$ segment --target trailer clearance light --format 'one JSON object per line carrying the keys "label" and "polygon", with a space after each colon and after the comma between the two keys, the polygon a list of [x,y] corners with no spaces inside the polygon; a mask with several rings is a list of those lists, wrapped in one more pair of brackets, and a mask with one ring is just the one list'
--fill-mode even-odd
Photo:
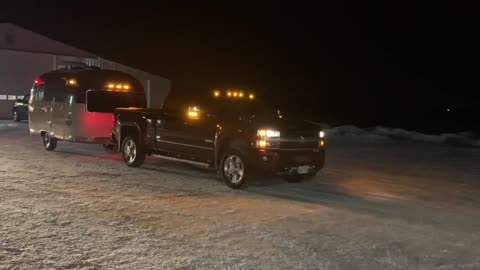
{"label": "trailer clearance light", "polygon": [[131,88],[132,87],[128,84],[118,83],[108,83],[105,87],[109,90],[117,91],[130,90]]}
{"label": "trailer clearance light", "polygon": [[254,94],[250,94],[249,97],[249,99],[253,100],[255,98]]}

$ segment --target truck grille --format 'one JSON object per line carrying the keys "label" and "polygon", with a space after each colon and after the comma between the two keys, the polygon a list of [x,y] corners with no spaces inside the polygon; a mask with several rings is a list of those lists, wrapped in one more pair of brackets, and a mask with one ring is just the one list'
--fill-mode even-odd
{"label": "truck grille", "polygon": [[280,142],[280,148],[283,149],[309,149],[318,148],[319,139],[310,137],[308,138],[302,136],[302,137],[297,138],[293,139],[281,139]]}

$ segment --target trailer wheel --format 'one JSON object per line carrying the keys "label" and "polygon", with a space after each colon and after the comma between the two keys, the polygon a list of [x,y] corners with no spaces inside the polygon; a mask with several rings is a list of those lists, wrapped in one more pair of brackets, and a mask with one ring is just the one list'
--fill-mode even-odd
{"label": "trailer wheel", "polygon": [[142,165],[143,164],[146,157],[146,153],[142,145],[140,145],[137,139],[133,137],[129,136],[128,136],[123,140],[121,151],[122,149],[122,156],[127,166],[134,167],[138,167]]}
{"label": "trailer wheel", "polygon": [[226,185],[233,189],[237,189],[241,187],[247,178],[248,172],[248,168],[246,160],[243,155],[243,154],[238,151],[234,150],[227,150],[223,156],[220,168],[221,175]]}
{"label": "trailer wheel", "polygon": [[48,132],[44,132],[42,135],[42,139],[44,147],[47,151],[52,151],[56,148],[57,144],[57,139],[53,138]]}

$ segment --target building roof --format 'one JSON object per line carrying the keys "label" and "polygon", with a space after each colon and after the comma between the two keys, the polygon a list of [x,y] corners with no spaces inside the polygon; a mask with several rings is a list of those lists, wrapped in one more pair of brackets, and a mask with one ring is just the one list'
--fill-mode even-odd
{"label": "building roof", "polygon": [[10,23],[2,23],[0,20],[0,49],[26,52],[50,54],[55,55],[70,56],[90,58],[96,58],[97,56],[91,53],[52,39]]}

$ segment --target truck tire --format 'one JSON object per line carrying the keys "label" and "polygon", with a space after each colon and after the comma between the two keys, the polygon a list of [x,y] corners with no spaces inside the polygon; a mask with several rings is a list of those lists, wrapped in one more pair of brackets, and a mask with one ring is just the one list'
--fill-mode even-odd
{"label": "truck tire", "polygon": [[44,147],[47,151],[52,151],[56,148],[57,144],[57,139],[56,139],[53,137],[47,132],[46,132],[42,134],[42,139]]}
{"label": "truck tire", "polygon": [[246,160],[241,152],[234,150],[227,150],[223,156],[220,166],[220,172],[225,183],[225,184],[231,188],[236,189],[240,188],[246,180],[248,175],[248,166]]}
{"label": "truck tire", "polygon": [[123,141],[121,149],[123,159],[126,165],[132,167],[137,167],[141,166],[144,162],[146,157],[146,153],[143,146],[141,145],[140,144],[136,138],[131,136],[127,136]]}

